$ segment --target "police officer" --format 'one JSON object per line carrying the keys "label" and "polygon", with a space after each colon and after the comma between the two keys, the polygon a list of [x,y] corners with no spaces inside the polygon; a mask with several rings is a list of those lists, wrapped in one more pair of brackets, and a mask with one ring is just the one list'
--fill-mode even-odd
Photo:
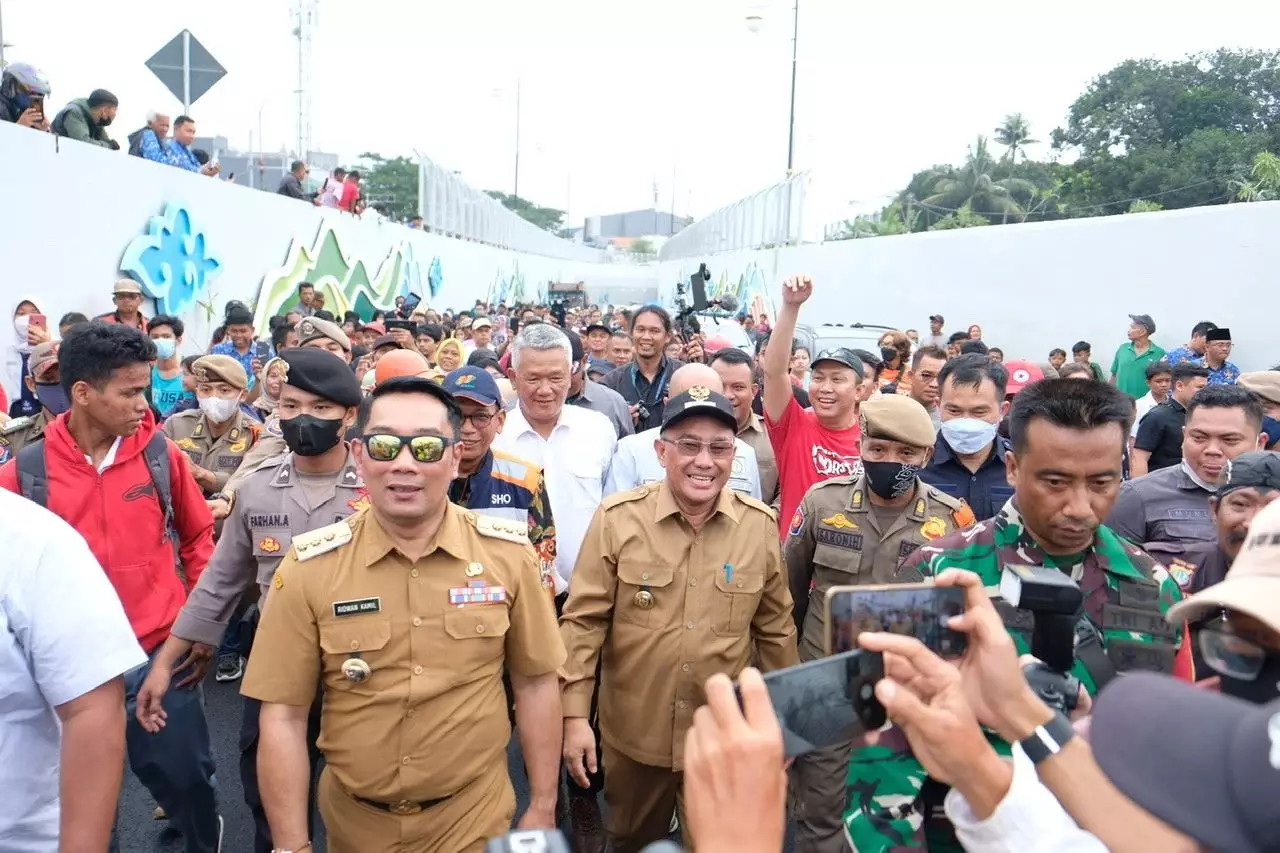
{"label": "police officer", "polygon": [[[1189,655],[1161,614],[1182,597],[1177,585],[1157,562],[1103,524],[1121,487],[1122,460],[1134,414],[1132,400],[1120,389],[1100,382],[1050,378],[1028,386],[1013,399],[1009,419],[1013,450],[1006,458],[1015,494],[995,517],[920,547],[895,575],[899,581],[918,581],[952,567],[977,573],[986,587],[999,587],[1005,566],[1031,565],[1057,569],[1077,583],[1084,594],[1084,610],[1075,626],[1076,659],[1070,672],[1093,694],[1118,672],[1144,668],[1190,675]],[[953,829],[942,815],[946,786],[929,779],[898,729],[878,733],[876,745],[855,747],[849,766],[852,794],[844,825],[856,849],[957,849]],[[1020,653],[1029,651],[1031,615],[1000,600],[996,604]]]}
{"label": "police officer", "polygon": [[[316,348],[286,349],[279,357],[286,367],[277,410],[288,451],[266,463],[242,480],[212,559],[176,620],[173,631],[153,663],[153,670],[139,694],[136,714],[143,725],[148,727],[175,670],[195,663],[194,684],[203,673],[210,647],[216,647],[247,588],[256,582],[265,598],[276,570],[295,539],[349,516],[369,502],[352,453],[341,439],[344,429],[354,424],[361,395],[355,376],[342,362]],[[269,853],[273,846],[259,790],[256,763],[260,702],[246,699],[241,737],[241,777],[246,800],[255,818],[255,853]],[[309,745],[313,771],[320,754],[314,745],[319,732],[319,697],[310,717]],[[254,642],[250,635],[245,651]]]}
{"label": "police officer", "polygon": [[234,357],[223,355],[205,355],[191,365],[200,409],[175,413],[164,422],[163,431],[189,458],[192,464],[192,474],[207,496],[219,493],[262,434],[262,426],[247,415],[240,406],[248,386],[248,377],[242,365]]}
{"label": "police officer", "polygon": [[589,721],[599,659],[604,661],[599,681],[599,722],[602,735],[607,834],[617,853],[634,853],[667,835],[682,783],[685,736],[697,707],[704,703],[703,684],[715,672],[735,676],[751,662],[753,646],[763,671],[797,664],[792,606],[776,537],[776,517],[765,503],[728,488],[738,421],[727,398],[697,385],[667,402],[657,448],[667,479],[607,497],[594,515],[577,561],[560,625],[569,655],[563,684],[566,770],[585,788],[596,763],[596,743]]}
{"label": "police officer", "polygon": [[512,674],[519,732],[531,783],[531,802],[521,827],[553,829],[560,751],[560,697],[556,675],[565,655],[525,525],[478,514],[450,504],[446,493],[458,469],[460,413],[456,402],[430,379],[403,376],[379,385],[360,405],[353,452],[369,493],[370,510],[298,537],[275,573],[241,691],[262,703],[258,770],[276,849],[295,852],[308,847],[304,722],[320,688],[324,693],[320,746],[327,760],[318,791],[331,853],[383,850],[479,851],[510,827],[516,802],[507,771],[506,751],[511,733],[501,680],[504,663]]}
{"label": "police officer", "polygon": [[[825,638],[825,595],[832,586],[892,583],[905,560],[920,546],[973,523],[972,511],[960,501],[924,483],[918,475],[933,454],[937,433],[928,411],[908,396],[877,394],[859,407],[861,471],[857,476],[829,479],[810,488],[793,516],[783,546],[792,595],[796,602],[795,621],[802,634],[799,646],[801,660],[814,660],[827,654]],[[793,767],[797,851],[847,851],[841,819],[844,809],[849,757],[854,731],[846,742],[801,756]]]}
{"label": "police officer", "polygon": [[[263,427],[263,433],[256,445],[244,458],[236,471],[224,484],[220,492],[209,505],[216,519],[223,517],[230,511],[231,497],[244,478],[255,470],[264,462],[286,452],[287,446],[280,433],[278,412],[268,417]],[[309,317],[298,322],[299,348],[312,348],[331,353],[339,358],[350,368],[351,343],[344,331],[334,323],[320,319]]]}
{"label": "police officer", "polygon": [[46,426],[60,414],[68,410],[70,405],[60,384],[57,358],[58,342],[47,342],[34,347],[28,359],[28,374],[23,381],[42,406],[36,415],[11,418],[0,429],[0,465],[14,457],[23,447],[41,440]]}

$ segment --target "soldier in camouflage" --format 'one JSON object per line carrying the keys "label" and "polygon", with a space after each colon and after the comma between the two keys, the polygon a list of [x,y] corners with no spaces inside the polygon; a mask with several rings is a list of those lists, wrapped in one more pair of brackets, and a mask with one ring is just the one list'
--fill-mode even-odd
{"label": "soldier in camouflage", "polygon": [[[1101,524],[1114,503],[1121,484],[1123,447],[1132,422],[1133,408],[1125,394],[1101,382],[1048,379],[1029,386],[1014,399],[1009,421],[1014,450],[1007,455],[1008,476],[1016,494],[997,516],[923,546],[904,563],[897,580],[918,581],[952,567],[978,573],[987,588],[997,588],[1005,565],[1031,565],[1058,568],[1078,582],[1086,598],[1077,628],[1077,658],[1072,672],[1092,695],[1118,672],[1145,669],[1190,676],[1189,647],[1181,644],[1181,631],[1168,628],[1162,615],[1182,597],[1178,585],[1154,559]],[[855,750],[851,760],[845,829],[858,853],[895,853],[908,850],[957,851],[961,848],[940,807],[947,788],[927,777],[898,728],[892,728]],[[1021,653],[1029,652],[1032,616],[997,599],[996,604]],[[997,749],[1007,755],[1009,746],[990,735]]]}

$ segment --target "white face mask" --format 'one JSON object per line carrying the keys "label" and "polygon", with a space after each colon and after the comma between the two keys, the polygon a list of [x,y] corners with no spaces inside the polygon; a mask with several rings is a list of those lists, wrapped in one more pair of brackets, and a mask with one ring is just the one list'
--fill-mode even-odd
{"label": "white face mask", "polygon": [[199,399],[199,406],[201,410],[209,420],[215,423],[223,423],[229,421],[236,413],[239,407],[239,402],[235,399],[227,399],[216,397],[204,397]]}
{"label": "white face mask", "polygon": [[1195,471],[1193,467],[1184,459],[1181,463],[1181,468],[1193,482],[1210,493],[1216,493],[1219,488],[1217,484],[1211,484],[1202,479]]}
{"label": "white face mask", "polygon": [[21,342],[25,344],[29,327],[30,315],[22,315],[14,317],[14,324],[15,330]]}
{"label": "white face mask", "polygon": [[998,431],[998,425],[974,418],[957,418],[942,421],[940,427],[943,437],[955,452],[966,455],[976,453],[989,446],[994,440]]}

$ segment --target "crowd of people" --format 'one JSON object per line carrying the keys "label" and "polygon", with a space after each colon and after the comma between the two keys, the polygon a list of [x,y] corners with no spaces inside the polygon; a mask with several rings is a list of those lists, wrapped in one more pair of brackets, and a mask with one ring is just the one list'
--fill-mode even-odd
{"label": "crowd of people", "polygon": [[[1280,370],[1241,373],[1230,361],[1230,330],[1201,322],[1183,347],[1159,349],[1151,316],[1130,316],[1129,339],[1103,373],[1084,341],[1037,364],[987,346],[977,325],[948,337],[942,316],[930,317],[930,336],[887,331],[877,352],[839,348],[810,353],[794,341],[811,280],[785,281],[774,318],[740,317],[750,349],[679,330],[664,307],[493,305],[439,311],[406,294],[388,312],[332,314],[309,282],[263,330],[245,304],[229,302],[211,341],[190,341],[182,317],[146,316],[139,285],[123,278],[110,289],[114,310],[47,319],[34,295],[16,305],[0,452],[0,531],[13,555],[0,583],[4,702],[0,719],[0,850],[101,850],[112,841],[124,759],[190,852],[219,850],[226,810],[212,753],[203,681],[242,682],[241,781],[259,852],[307,850],[323,817],[329,851],[475,851],[510,829],[567,828],[575,851],[638,851],[678,829],[699,851],[779,851],[788,814],[798,851],[933,849],[1274,850],[1280,770],[1280,509],[1270,506],[1280,489]],[[943,661],[914,639],[864,631],[852,640],[885,656],[887,676],[875,689],[895,725],[879,732],[854,731],[783,768],[781,732],[759,675],[825,656],[824,596],[830,587],[929,580],[965,588],[967,612],[947,625],[970,635],[963,659]],[[1013,563],[1059,568],[1085,593],[1073,672],[1083,687],[1072,720],[1045,704],[1021,675],[1031,633],[1018,611],[987,595]],[[532,799],[517,820],[506,754],[516,732]],[[1185,737],[1165,740],[1151,722],[1174,714]]]}

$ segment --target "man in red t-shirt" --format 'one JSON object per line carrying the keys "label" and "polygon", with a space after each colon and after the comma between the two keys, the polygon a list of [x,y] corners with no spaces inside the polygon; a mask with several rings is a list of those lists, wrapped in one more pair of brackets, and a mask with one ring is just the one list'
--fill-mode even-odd
{"label": "man in red t-shirt", "polygon": [[862,360],[845,347],[820,351],[812,360],[809,393],[813,409],[803,410],[793,395],[789,369],[792,345],[800,306],[812,295],[812,280],[793,276],[783,283],[782,303],[763,362],[764,382],[763,398],[766,428],[776,457],[780,488],[780,529],[784,532],[807,490],[816,483],[834,477],[855,475],[858,464],[860,431],[858,423],[859,390],[863,374]]}

